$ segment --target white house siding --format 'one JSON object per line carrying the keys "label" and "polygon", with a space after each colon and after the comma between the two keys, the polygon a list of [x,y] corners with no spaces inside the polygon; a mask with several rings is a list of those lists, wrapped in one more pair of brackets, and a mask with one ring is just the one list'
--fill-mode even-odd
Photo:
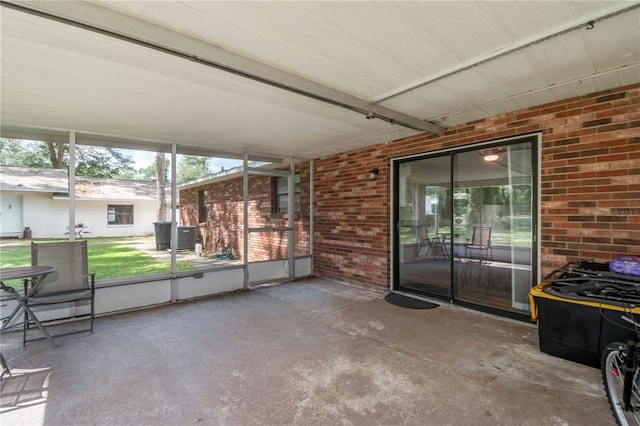
{"label": "white house siding", "polygon": [[[0,198],[6,201],[1,206],[2,221],[0,225],[0,236],[21,236],[25,227],[30,227],[32,238],[65,238],[69,221],[68,178],[66,170],[32,168],[0,165]],[[90,233],[83,233],[82,237],[120,237],[150,235],[155,232],[156,210],[156,184],[152,181],[137,181],[77,176],[75,183],[75,223],[85,225]],[[108,205],[133,205],[133,224],[121,225],[108,225]],[[54,199],[54,194],[60,195]]]}
{"label": "white house siding", "polygon": [[[109,236],[136,236],[154,234],[155,213],[156,205],[154,200],[121,201],[99,200],[76,200],[75,222],[84,224],[92,233],[83,235],[88,237]],[[68,199],[53,199],[51,194],[41,193],[23,193],[23,203],[24,225],[31,228],[33,238],[64,238],[69,219]],[[134,205],[134,225],[107,225],[107,208],[109,204]]]}
{"label": "white house siding", "polygon": [[22,235],[23,227],[22,222],[23,218],[22,209],[22,198],[21,194],[3,193],[0,196],[0,236],[17,236]]}
{"label": "white house siding", "polygon": [[65,227],[69,220],[68,200],[58,200],[52,199],[52,194],[32,192],[25,192],[23,195],[23,225],[32,229],[32,238],[39,238],[64,237]]}
{"label": "white house siding", "polygon": [[[76,202],[76,222],[85,224],[90,227],[93,236],[137,236],[153,234],[155,232],[153,223],[157,221],[156,216],[156,200],[119,201],[90,201],[82,200]],[[107,222],[107,204],[116,205],[133,205],[134,213],[134,223],[131,225],[109,225]]]}

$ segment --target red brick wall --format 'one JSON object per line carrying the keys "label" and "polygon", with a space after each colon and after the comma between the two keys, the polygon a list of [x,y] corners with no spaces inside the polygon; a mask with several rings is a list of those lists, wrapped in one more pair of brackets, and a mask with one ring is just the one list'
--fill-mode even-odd
{"label": "red brick wall", "polygon": [[[581,259],[604,262],[621,255],[640,255],[640,84],[521,110],[448,128],[444,136],[420,135],[315,160],[315,199],[314,266],[316,275],[364,286],[388,287],[390,280],[389,248],[390,186],[389,166],[391,158],[481,142],[534,132],[542,132],[541,228],[540,233],[542,276],[567,262]],[[375,166],[381,171],[375,182],[367,180],[368,171]]]}
{"label": "red brick wall", "polygon": [[[242,259],[243,243],[243,177],[238,177],[180,191],[180,224],[196,226],[205,252],[210,253],[220,252],[225,246],[231,246],[234,256],[238,259]],[[286,215],[272,214],[271,177],[249,176],[249,227],[288,227],[288,219]],[[298,256],[309,254],[309,199],[310,175],[309,163],[296,164],[296,173],[300,174],[301,208],[294,224],[296,237],[294,254]],[[287,232],[258,232],[249,234],[249,261],[257,261],[281,258],[287,258]],[[207,206],[207,223],[198,224],[198,193],[203,190],[208,191]]]}
{"label": "red brick wall", "polygon": [[[195,226],[205,252],[213,253],[219,252],[226,246],[231,246],[234,256],[241,257],[242,251],[242,228],[243,206],[242,202],[243,192],[242,177],[235,179],[209,184],[180,191],[180,207],[179,211],[181,224]],[[207,208],[207,223],[198,223],[198,193],[203,190],[208,191],[206,204]]]}

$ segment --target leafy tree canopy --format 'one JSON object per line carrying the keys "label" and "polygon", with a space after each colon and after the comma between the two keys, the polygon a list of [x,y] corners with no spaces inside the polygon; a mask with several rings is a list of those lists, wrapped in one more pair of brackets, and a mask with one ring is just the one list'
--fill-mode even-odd
{"label": "leafy tree canopy", "polygon": [[[14,166],[64,169],[68,168],[68,144],[48,142],[43,142],[0,138],[0,164]],[[81,145],[76,145],[76,175],[107,178],[120,177],[134,171],[132,166],[133,160],[117,149],[111,148]]]}
{"label": "leafy tree canopy", "polygon": [[212,174],[207,165],[208,158],[206,157],[184,155],[179,161],[177,167],[177,183],[183,183],[203,178]]}
{"label": "leafy tree canopy", "polygon": [[117,149],[91,146],[78,146],[76,154],[77,161],[76,168],[76,174],[82,176],[104,177],[107,178],[118,177],[121,173],[126,172],[132,169],[133,160]]}
{"label": "leafy tree canopy", "polygon": [[[152,181],[157,179],[157,172],[158,174],[157,165],[154,163],[145,167],[141,167],[137,169],[133,168],[129,170],[119,173],[116,177],[121,179],[134,180]],[[165,171],[165,180],[166,178],[166,171],[169,167],[170,161],[166,160],[167,165]]]}
{"label": "leafy tree canopy", "polygon": [[46,145],[40,142],[29,141],[4,138],[0,138],[0,164],[8,166],[17,166],[43,168],[53,168],[49,156],[48,151],[44,151],[43,148],[46,149]]}

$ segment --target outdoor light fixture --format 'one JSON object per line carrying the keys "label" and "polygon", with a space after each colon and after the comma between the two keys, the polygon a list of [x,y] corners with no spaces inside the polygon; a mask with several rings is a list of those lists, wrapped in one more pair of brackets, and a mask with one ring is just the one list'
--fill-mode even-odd
{"label": "outdoor light fixture", "polygon": [[490,148],[484,149],[479,150],[480,155],[482,155],[484,161],[489,162],[495,162],[499,160],[500,160],[500,156],[502,152],[503,152],[501,147],[494,147]]}
{"label": "outdoor light fixture", "polygon": [[376,180],[377,176],[378,176],[379,170],[378,168],[374,168],[369,171],[369,180]]}

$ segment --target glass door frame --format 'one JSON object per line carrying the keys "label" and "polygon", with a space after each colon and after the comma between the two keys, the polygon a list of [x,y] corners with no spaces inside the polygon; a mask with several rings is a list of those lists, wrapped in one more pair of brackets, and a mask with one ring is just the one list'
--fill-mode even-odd
{"label": "glass door frame", "polygon": [[[450,180],[452,190],[454,182],[454,158],[457,154],[495,147],[519,144],[529,142],[531,146],[532,173],[531,177],[532,193],[532,229],[531,274],[532,286],[540,281],[540,210],[541,152],[540,148],[542,136],[540,132],[492,140],[462,147],[442,149],[391,159],[390,212],[390,239],[391,243],[390,252],[390,290],[413,294],[420,296],[421,292],[411,291],[402,287],[400,283],[400,206],[399,200],[400,178],[400,164],[426,159],[445,156],[449,156],[450,162]],[[521,320],[527,320],[529,315],[503,310],[488,306],[458,300],[455,293],[454,272],[454,263],[452,257],[450,263],[451,275],[449,296],[429,293],[422,295],[431,298],[445,300],[451,303],[467,306],[474,309]],[[454,211],[451,207],[450,219],[452,224]],[[449,243],[453,246],[453,240]]]}

